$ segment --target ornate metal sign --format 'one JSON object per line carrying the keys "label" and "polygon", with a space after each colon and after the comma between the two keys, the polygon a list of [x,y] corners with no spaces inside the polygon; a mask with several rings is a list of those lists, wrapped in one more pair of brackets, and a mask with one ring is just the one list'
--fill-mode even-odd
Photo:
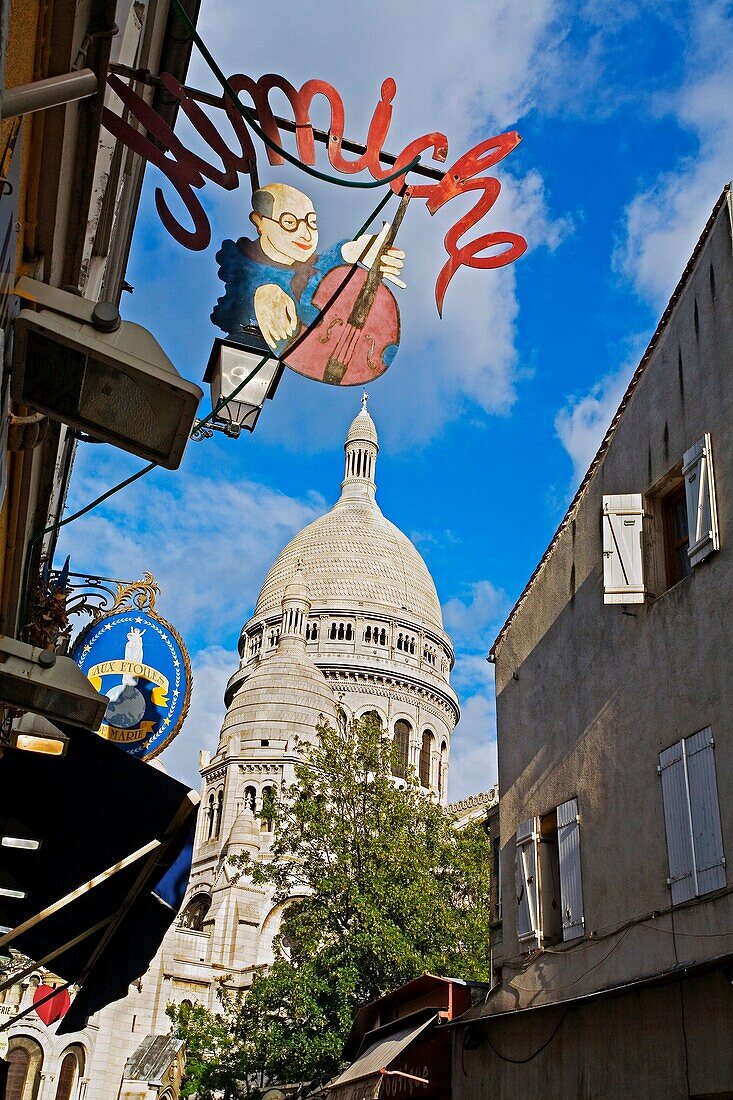
{"label": "ornate metal sign", "polygon": [[99,733],[136,757],[146,761],[158,755],[180,731],[189,707],[192,679],[189,657],[184,644],[176,630],[155,611],[155,600],[160,590],[151,574],[145,573],[141,582],[119,586],[110,612],[97,613],[75,644],[72,657],[97,690],[108,696],[110,701]]}
{"label": "ornate metal sign", "polygon": [[[121,117],[105,106],[101,122],[120,141],[155,165],[170,183],[191,220],[189,228],[172,211],[161,188],[155,190],[155,204],[162,223],[174,239],[191,250],[204,250],[211,242],[211,225],[197,192],[209,180],[229,191],[238,188],[241,174],[253,173],[257,164],[255,148],[243,116],[226,95],[216,105],[225,111],[239,149],[232,149],[208,116],[171,74],[161,73],[160,81],[221,165],[212,164],[186,147],[170,127],[134,89],[113,73],[107,82],[122,102],[126,114]],[[344,156],[344,103],[337,90],[324,80],[310,79],[298,90],[283,76],[268,73],[256,81],[242,73],[228,78],[232,92],[250,99],[264,135],[276,146],[282,147],[282,137],[268,97],[275,87],[284,94],[292,107],[298,154],[303,164],[315,164],[315,143],[310,111],[314,97],[324,97],[330,108],[328,158],[334,170],[347,175],[367,170],[376,181],[393,175],[394,171],[407,169],[417,155],[430,151],[434,161],[445,162],[448,155],[448,137],[437,131],[413,139],[387,168],[382,168],[381,155],[389,129],[396,86],[393,79],[384,80],[368,131],[364,154],[352,160]],[[501,188],[498,179],[487,172],[513,150],[521,139],[515,130],[483,140],[454,162],[438,182],[408,187],[412,198],[424,199],[431,215],[454,198],[477,190],[477,200],[446,234],[444,242],[447,257],[435,285],[436,306],[441,314],[447,286],[460,267],[499,268],[519,258],[528,247],[520,234],[504,230],[489,232],[459,244],[460,240],[493,208]],[[266,149],[271,166],[282,165],[283,157],[271,146]],[[286,209],[298,222],[290,232],[304,234],[302,216],[296,210]],[[396,194],[403,190],[404,176],[389,183]]]}

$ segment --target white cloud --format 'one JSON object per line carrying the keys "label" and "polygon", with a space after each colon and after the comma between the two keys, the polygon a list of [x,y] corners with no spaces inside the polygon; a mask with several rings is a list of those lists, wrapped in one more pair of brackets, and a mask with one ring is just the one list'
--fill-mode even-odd
{"label": "white cloud", "polygon": [[645,334],[640,334],[625,341],[627,349],[622,366],[616,371],[607,375],[594,385],[589,392],[581,396],[571,395],[555,416],[555,430],[563,446],[572,460],[573,472],[569,492],[574,492],[591,463],[616,412],[630,380],[641,358],[647,339]]}
{"label": "white cloud", "polygon": [[630,378],[628,369],[625,365],[619,372],[607,376],[593,386],[590,392],[581,397],[571,396],[564,407],[558,411],[555,420],[555,429],[562,444],[573,462],[572,486],[576,488],[595,455],[621,399]]}
{"label": "white cloud", "polygon": [[448,790],[450,801],[457,801],[470,795],[488,790],[497,780],[496,720],[493,699],[487,694],[476,694],[463,702],[461,719],[452,737]]}
{"label": "white cloud", "polygon": [[467,694],[488,689],[493,679],[485,651],[480,653],[458,653],[451,677],[452,685],[459,695]]}
{"label": "white cloud", "polygon": [[[396,152],[417,135],[442,130],[450,141],[448,165],[481,139],[512,126],[534,106],[557,39],[555,24],[559,0],[529,0],[520,7],[510,0],[463,2],[459,18],[435,0],[393,5],[381,0],[366,4],[345,4],[332,0],[294,4],[289,0],[272,0],[253,21],[227,0],[211,0],[203,5],[199,29],[226,74],[245,73],[256,78],[266,72],[284,72],[296,87],[314,76],[332,82],[345,99],[347,136],[364,137],[384,77],[394,76],[398,89],[387,148]],[[404,449],[431,439],[472,405],[485,414],[505,414],[512,408],[519,371],[515,344],[518,304],[513,268],[494,271],[460,269],[447,292],[443,321],[438,318],[433,297],[434,282],[446,258],[442,243],[445,232],[476,200],[472,192],[431,218],[419,199],[409,211],[399,243],[406,247],[408,291],[400,297],[404,338],[394,367],[373,385],[381,434],[390,449]],[[301,451],[325,448],[338,443],[337,394],[286,373],[278,397],[263,419],[260,434]],[[531,248],[557,246],[570,227],[567,219],[553,219],[539,172],[520,173],[517,153],[497,167],[504,189],[494,209],[469,238],[500,228],[525,234]],[[323,186],[287,167],[272,169],[260,155],[261,180],[280,178],[314,191],[324,243],[353,233],[380,193]],[[206,255],[212,273],[218,240],[250,231],[246,184],[230,195],[209,184],[205,198],[212,211],[214,243]],[[206,325],[215,294],[197,262],[193,279],[184,275],[184,252],[165,279],[188,288],[192,314]],[[195,49],[188,82],[215,88],[214,79]],[[316,100],[312,113],[314,124],[327,127],[326,103]],[[289,113],[284,97],[273,93],[274,109]],[[175,308],[161,285],[160,297],[167,312]]]}
{"label": "white cloud", "polygon": [[456,660],[451,680],[461,702],[461,717],[451,740],[451,758],[449,776],[449,796],[452,802],[487,789],[496,782],[496,724],[494,694],[494,669],[486,660],[487,651],[509,607],[508,595],[485,578],[470,585],[463,599],[454,597],[443,606],[445,628],[451,635],[456,648]]}
{"label": "white cloud", "polygon": [[[134,581],[146,570],[152,572],[162,587],[161,613],[198,643],[220,641],[241,626],[256,597],[267,570],[288,539],[325,510],[325,501],[315,492],[300,500],[253,481],[229,482],[210,473],[204,474],[188,470],[186,477],[155,473],[132,485],[63,532],[57,557],[71,553],[72,569]],[[87,501],[118,480],[122,463],[117,458],[99,458],[90,448],[77,461],[71,506]]]}
{"label": "white cloud", "polygon": [[225,711],[223,700],[224,690],[228,680],[239,664],[238,652],[218,646],[212,646],[198,652],[192,662],[193,688],[190,709],[180,734],[161,755],[160,759],[167,772],[187,783],[197,791],[199,787],[198,754],[201,749],[209,750],[213,756],[217,746],[219,734]]}
{"label": "white cloud", "polygon": [[470,585],[467,599],[453,598],[447,601],[443,608],[445,627],[451,635],[458,650],[482,647],[487,636],[508,608],[508,596],[488,580],[482,580]]}
{"label": "white cloud", "polygon": [[696,148],[693,154],[680,160],[675,169],[664,173],[643,188],[628,205],[625,214],[624,233],[616,254],[617,268],[630,279],[639,294],[659,309],[665,304],[706,222],[716,198],[733,172],[733,116],[730,105],[733,94],[733,23],[730,6],[725,0],[701,0],[690,6],[689,44],[685,61],[685,78],[677,90],[655,100],[653,104],[660,115],[670,115],[695,139]]}

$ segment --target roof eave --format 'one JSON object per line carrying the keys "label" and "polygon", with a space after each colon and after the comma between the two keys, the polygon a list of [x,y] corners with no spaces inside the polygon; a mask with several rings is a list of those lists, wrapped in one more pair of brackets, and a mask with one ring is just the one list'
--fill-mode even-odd
{"label": "roof eave", "polygon": [[606,453],[616,428],[656,347],[668,324],[673,311],[694,269],[700,254],[710,234],[713,225],[722,207],[730,195],[733,184],[729,182],[723,189],[699,238],[678,283],[673,292],[643,356],[633,375],[600,445],[569,506],[567,511],[540,560],[521,593],[491,647],[487,660],[495,664],[503,640],[542,570],[552,554],[563,532],[574,517],[589,484]]}

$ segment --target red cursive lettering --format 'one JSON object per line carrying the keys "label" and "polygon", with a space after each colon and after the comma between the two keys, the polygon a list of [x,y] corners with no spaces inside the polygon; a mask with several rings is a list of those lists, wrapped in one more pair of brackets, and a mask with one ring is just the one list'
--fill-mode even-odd
{"label": "red cursive lettering", "polygon": [[[133,117],[151,137],[105,107],[101,121],[121,142],[156,166],[171,183],[190,216],[193,228],[188,229],[173,215],[160,188],[155,189],[155,204],[164,227],[179,243],[192,250],[205,249],[211,241],[211,226],[196,191],[204,186],[206,178],[229,191],[239,187],[239,177],[256,169],[256,153],[247,124],[227,95],[220,100],[241,148],[238,153],[230,149],[210,119],[173,76],[163,73],[160,78],[167,91],[178,100],[189,121],[223,164],[220,169],[188,150],[158,114],[118,76],[111,74],[107,81]],[[489,232],[460,245],[461,238],[491,210],[500,192],[500,182],[493,176],[481,174],[504,158],[522,140],[514,130],[478,143],[452,165],[439,183],[409,185],[410,197],[424,199],[431,214],[459,195],[476,190],[482,192],[474,205],[446,234],[444,244],[448,256],[434,288],[439,315],[449,283],[459,267],[498,268],[519,259],[528,245],[521,235],[505,231]],[[305,82],[298,91],[285,77],[267,73],[256,81],[242,73],[229,78],[235,94],[248,94],[264,133],[271,144],[282,147],[282,138],[268,98],[275,87],[285,95],[293,109],[298,155],[305,164],[315,164],[316,154],[310,111],[314,97],[321,95],[328,101],[330,112],[328,159],[335,170],[348,175],[368,170],[375,180],[382,179],[394,170],[382,166],[379,159],[390,128],[396,85],[393,79],[385,79],[369,127],[365,152],[351,160],[343,156],[344,104],[338,92],[327,82],[315,79]],[[406,168],[417,154],[430,150],[433,160],[444,163],[448,154],[448,138],[435,131],[412,140],[396,158],[395,169]],[[268,144],[267,155],[271,166],[283,164],[285,159]],[[403,181],[397,178],[390,183],[396,194],[402,190]]]}

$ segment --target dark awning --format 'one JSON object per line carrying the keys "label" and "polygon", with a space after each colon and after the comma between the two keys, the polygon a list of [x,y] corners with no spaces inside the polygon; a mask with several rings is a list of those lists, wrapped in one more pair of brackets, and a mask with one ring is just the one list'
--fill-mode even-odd
{"label": "dark awning", "polygon": [[42,841],[39,850],[0,847],[0,873],[5,881],[28,893],[24,898],[0,896],[0,924],[13,931],[0,936],[0,950],[7,942],[69,983],[82,985],[58,1031],[69,1032],[83,1027],[88,1016],[126,993],[130,984],[144,973],[175,916],[187,884],[198,797],[184,785],[85,729],[59,726],[70,737],[65,757],[57,757],[11,749],[0,758],[0,818],[13,821],[13,830]]}

